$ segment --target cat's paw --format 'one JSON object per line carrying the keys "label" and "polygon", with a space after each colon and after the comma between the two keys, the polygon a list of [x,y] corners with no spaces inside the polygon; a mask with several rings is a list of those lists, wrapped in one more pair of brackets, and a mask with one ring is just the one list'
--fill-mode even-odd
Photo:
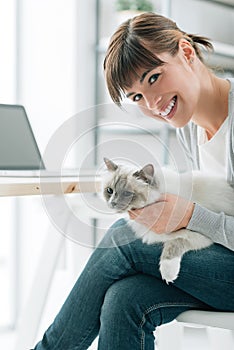
{"label": "cat's paw", "polygon": [[180,268],[180,258],[176,257],[177,258],[169,259],[164,259],[160,261],[160,272],[163,280],[165,280],[167,284],[174,281],[178,276]]}

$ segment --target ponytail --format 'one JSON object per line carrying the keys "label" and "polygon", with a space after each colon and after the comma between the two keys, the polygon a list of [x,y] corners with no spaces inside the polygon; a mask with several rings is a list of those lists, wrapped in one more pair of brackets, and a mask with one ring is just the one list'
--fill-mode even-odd
{"label": "ponytail", "polygon": [[204,59],[201,49],[202,46],[206,51],[210,52],[213,52],[214,50],[213,46],[209,39],[206,37],[194,34],[186,34],[185,37],[191,44],[193,47],[199,59],[204,63]]}

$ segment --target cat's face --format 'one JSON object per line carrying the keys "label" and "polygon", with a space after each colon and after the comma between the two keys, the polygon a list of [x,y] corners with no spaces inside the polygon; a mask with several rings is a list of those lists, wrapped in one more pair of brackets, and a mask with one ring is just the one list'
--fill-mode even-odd
{"label": "cat's face", "polygon": [[123,212],[127,211],[131,209],[144,207],[149,202],[149,198],[152,191],[158,192],[158,198],[160,195],[157,185],[154,178],[154,167],[150,164],[146,165],[146,166],[138,171],[131,169],[121,165],[118,165],[106,158],[104,158],[105,163],[107,167],[108,171],[103,181],[103,194],[108,206],[118,212]]}

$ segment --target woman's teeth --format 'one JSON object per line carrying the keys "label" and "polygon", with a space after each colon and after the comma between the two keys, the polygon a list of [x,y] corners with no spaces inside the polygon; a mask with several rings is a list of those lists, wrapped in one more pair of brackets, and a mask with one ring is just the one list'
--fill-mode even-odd
{"label": "woman's teeth", "polygon": [[176,97],[174,97],[171,101],[167,107],[164,111],[159,113],[160,116],[165,117],[170,113],[176,102]]}

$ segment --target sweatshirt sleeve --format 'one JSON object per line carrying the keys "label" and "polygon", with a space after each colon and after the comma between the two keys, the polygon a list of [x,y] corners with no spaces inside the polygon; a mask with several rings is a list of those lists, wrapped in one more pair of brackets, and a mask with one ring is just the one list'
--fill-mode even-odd
{"label": "sweatshirt sleeve", "polygon": [[234,217],[226,215],[223,213],[216,213],[209,210],[203,207],[196,203],[194,209],[192,216],[188,225],[187,224],[187,229],[198,232],[204,235],[212,240],[213,242],[218,243],[234,251]]}

